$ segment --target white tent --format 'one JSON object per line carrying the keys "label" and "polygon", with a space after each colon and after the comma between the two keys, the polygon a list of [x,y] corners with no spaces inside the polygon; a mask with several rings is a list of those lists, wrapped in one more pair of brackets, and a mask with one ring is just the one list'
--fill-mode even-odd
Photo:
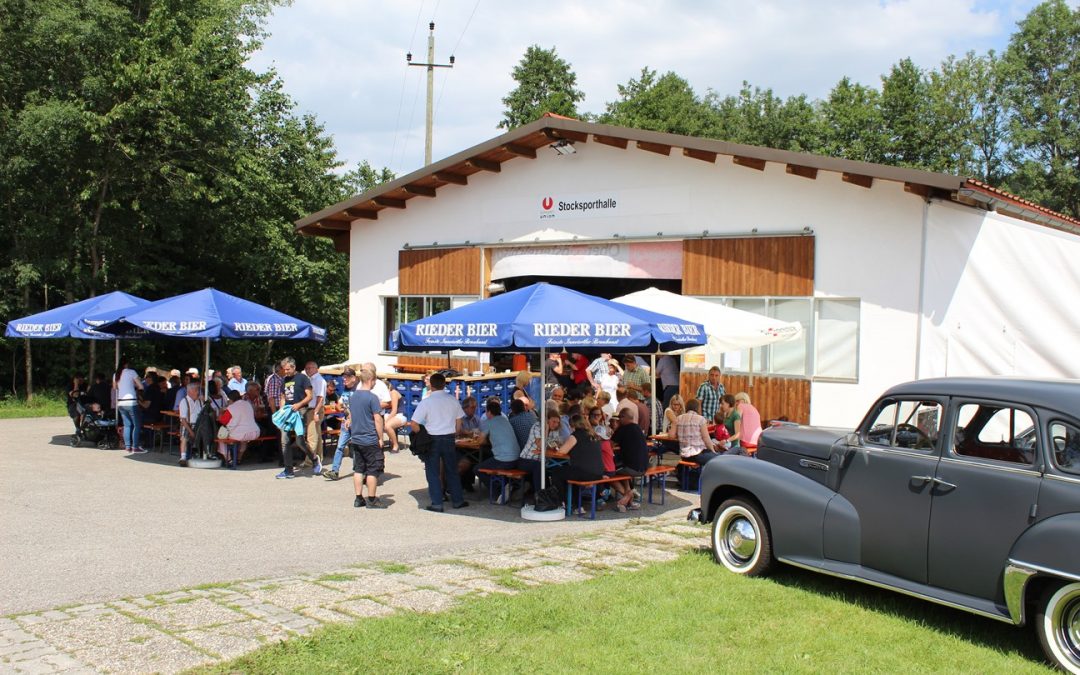
{"label": "white tent", "polygon": [[786,322],[688,296],[684,296],[651,287],[645,290],[614,298],[614,301],[702,323],[708,336],[708,347],[685,351],[692,352],[707,349],[713,352],[728,352],[754,348],[797,338],[803,332],[799,322]]}

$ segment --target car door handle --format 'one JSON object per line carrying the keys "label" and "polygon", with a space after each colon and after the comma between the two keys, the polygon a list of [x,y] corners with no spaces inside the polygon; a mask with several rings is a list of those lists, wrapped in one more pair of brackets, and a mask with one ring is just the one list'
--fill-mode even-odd
{"label": "car door handle", "polygon": [[933,476],[916,475],[911,477],[911,480],[926,483],[933,483],[934,485],[949,489],[954,489],[958,486]]}

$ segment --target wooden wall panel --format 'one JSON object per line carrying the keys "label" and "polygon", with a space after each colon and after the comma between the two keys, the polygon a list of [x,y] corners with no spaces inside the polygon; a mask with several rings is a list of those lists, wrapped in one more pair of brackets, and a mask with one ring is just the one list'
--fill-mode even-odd
{"label": "wooden wall panel", "polygon": [[682,294],[687,295],[750,296],[811,296],[814,291],[814,236],[792,236],[788,237],[761,237],[685,240],[684,245],[683,281]]}
{"label": "wooden wall panel", "polygon": [[[786,416],[789,421],[809,424],[811,384],[809,380],[789,378],[755,376],[751,387],[749,375],[722,374],[721,381],[727,393],[734,394],[743,391],[748,393],[753,404],[761,414],[763,423],[767,420]],[[680,377],[680,392],[684,400],[693,397],[698,387],[707,377],[707,372],[683,370]]]}
{"label": "wooden wall panel", "polygon": [[[400,354],[395,361],[400,364],[406,364],[414,366],[430,366],[431,371],[447,368],[447,359],[445,355],[432,355]],[[450,362],[450,367],[465,374],[470,374],[480,369],[478,358],[459,358],[451,357]]]}
{"label": "wooden wall panel", "polygon": [[480,263],[481,251],[476,248],[450,248],[444,249],[399,250],[399,295],[477,295],[481,294],[480,283]]}

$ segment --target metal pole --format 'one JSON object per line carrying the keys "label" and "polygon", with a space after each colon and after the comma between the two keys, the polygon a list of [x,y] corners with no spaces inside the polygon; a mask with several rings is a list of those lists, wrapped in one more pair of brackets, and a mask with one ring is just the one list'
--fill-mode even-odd
{"label": "metal pole", "polygon": [[540,391],[540,404],[541,456],[541,485],[533,488],[537,491],[546,485],[546,441],[547,437],[546,416],[546,386],[544,373],[544,369],[546,362],[546,348],[541,347],[540,352],[540,378],[541,382]]}
{"label": "metal pole", "polygon": [[657,435],[657,421],[655,413],[656,393],[656,355],[654,351],[650,356],[651,395],[650,408],[649,412],[651,421],[651,435]]}
{"label": "metal pole", "polygon": [[209,376],[210,338],[204,338],[204,366],[203,373],[204,387],[204,403],[208,398],[208,393],[210,377]]}

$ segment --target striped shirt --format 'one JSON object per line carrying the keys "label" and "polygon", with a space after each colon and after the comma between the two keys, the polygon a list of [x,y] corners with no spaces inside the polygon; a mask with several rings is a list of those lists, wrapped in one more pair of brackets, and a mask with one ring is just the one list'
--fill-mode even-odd
{"label": "striped shirt", "polygon": [[696,397],[701,402],[701,414],[710,422],[713,420],[716,413],[719,409],[720,400],[725,394],[725,389],[723,384],[719,383],[715,389],[711,385],[707,379],[697,388]]}
{"label": "striped shirt", "polygon": [[283,391],[283,378],[276,373],[271,373],[265,380],[264,392],[266,396],[269,405],[272,410],[276,410],[279,404]]}

